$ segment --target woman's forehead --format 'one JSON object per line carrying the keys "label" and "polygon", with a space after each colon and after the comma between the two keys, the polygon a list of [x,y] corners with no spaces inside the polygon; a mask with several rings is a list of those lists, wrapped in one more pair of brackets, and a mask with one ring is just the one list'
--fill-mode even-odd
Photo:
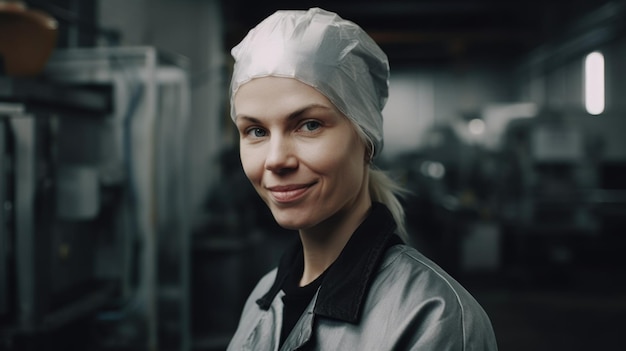
{"label": "woman's forehead", "polygon": [[233,102],[236,116],[243,115],[253,117],[257,115],[288,115],[300,110],[312,108],[320,109],[324,108],[338,112],[338,110],[329,99],[314,88],[293,78],[271,77],[264,77],[260,78],[256,78],[242,85],[237,92]]}

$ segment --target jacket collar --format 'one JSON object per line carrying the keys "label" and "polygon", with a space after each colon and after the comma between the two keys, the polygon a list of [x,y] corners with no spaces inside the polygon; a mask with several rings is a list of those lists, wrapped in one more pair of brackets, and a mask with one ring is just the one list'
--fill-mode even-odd
{"label": "jacket collar", "polygon": [[[390,246],[402,242],[400,238],[394,234],[396,224],[390,212],[383,204],[374,202],[369,215],[355,231],[337,259],[329,268],[319,290],[314,310],[315,314],[352,323],[358,323],[363,305],[369,288],[386,250]],[[274,284],[264,296],[256,301],[260,308],[267,310],[289,274],[291,268],[295,266],[295,260],[301,258],[302,248],[301,244],[299,240],[290,246],[280,260],[278,271]]]}

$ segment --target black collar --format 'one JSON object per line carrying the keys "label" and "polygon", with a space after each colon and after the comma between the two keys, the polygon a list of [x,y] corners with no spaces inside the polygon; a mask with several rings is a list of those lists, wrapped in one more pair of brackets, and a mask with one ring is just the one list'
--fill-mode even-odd
{"label": "black collar", "polygon": [[[356,324],[359,320],[363,304],[369,288],[385,252],[388,247],[402,242],[400,238],[395,234],[396,224],[390,212],[382,203],[373,202],[369,215],[357,229],[351,237],[337,259],[329,268],[321,285],[314,310],[315,314]],[[302,251],[301,243],[298,239],[294,244],[290,246],[280,260],[276,280],[268,292],[261,298],[256,301],[260,308],[267,310],[278,292]]]}

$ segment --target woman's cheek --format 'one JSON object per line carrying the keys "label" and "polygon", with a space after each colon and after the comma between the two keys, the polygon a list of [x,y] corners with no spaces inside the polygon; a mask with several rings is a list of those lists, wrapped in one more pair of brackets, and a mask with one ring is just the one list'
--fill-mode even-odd
{"label": "woman's cheek", "polygon": [[243,170],[248,179],[255,184],[263,170],[263,160],[257,156],[258,152],[255,152],[248,147],[241,146],[240,156]]}
{"label": "woman's cheek", "polygon": [[357,150],[351,150],[351,144],[343,136],[339,138],[327,138],[322,142],[310,145],[301,152],[301,156],[303,160],[307,160],[306,163],[316,168],[321,172],[339,168],[342,163],[346,161],[346,155],[353,155]]}

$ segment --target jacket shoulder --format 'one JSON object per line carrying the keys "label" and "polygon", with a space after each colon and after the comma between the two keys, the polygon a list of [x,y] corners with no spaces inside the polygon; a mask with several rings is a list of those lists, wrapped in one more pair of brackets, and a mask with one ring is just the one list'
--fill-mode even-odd
{"label": "jacket shoulder", "polygon": [[[388,298],[394,299],[394,304],[401,305],[402,325],[432,325],[439,326],[422,335],[431,343],[444,342],[448,343],[455,339],[466,350],[493,350],[497,349],[491,322],[482,307],[467,290],[444,270],[417,250],[407,245],[395,245],[388,250],[384,258],[373,286],[373,292],[387,290],[391,295],[386,297],[378,296],[383,299]],[[412,336],[417,338],[420,332]]]}
{"label": "jacket shoulder", "polygon": [[260,298],[269,291],[273,284],[276,278],[278,269],[274,268],[263,276],[257,283],[255,287],[252,291],[249,296],[248,301],[249,302],[255,303],[256,300]]}
{"label": "jacket shoulder", "polygon": [[470,294],[452,277],[443,269],[434,262],[422,254],[414,248],[407,245],[395,245],[388,250],[384,258],[379,271],[379,276],[384,277],[388,275],[396,276],[396,278],[404,278],[393,280],[398,284],[415,286],[413,292],[420,292],[428,295],[433,294],[441,294],[450,295],[459,299],[466,297]]}

